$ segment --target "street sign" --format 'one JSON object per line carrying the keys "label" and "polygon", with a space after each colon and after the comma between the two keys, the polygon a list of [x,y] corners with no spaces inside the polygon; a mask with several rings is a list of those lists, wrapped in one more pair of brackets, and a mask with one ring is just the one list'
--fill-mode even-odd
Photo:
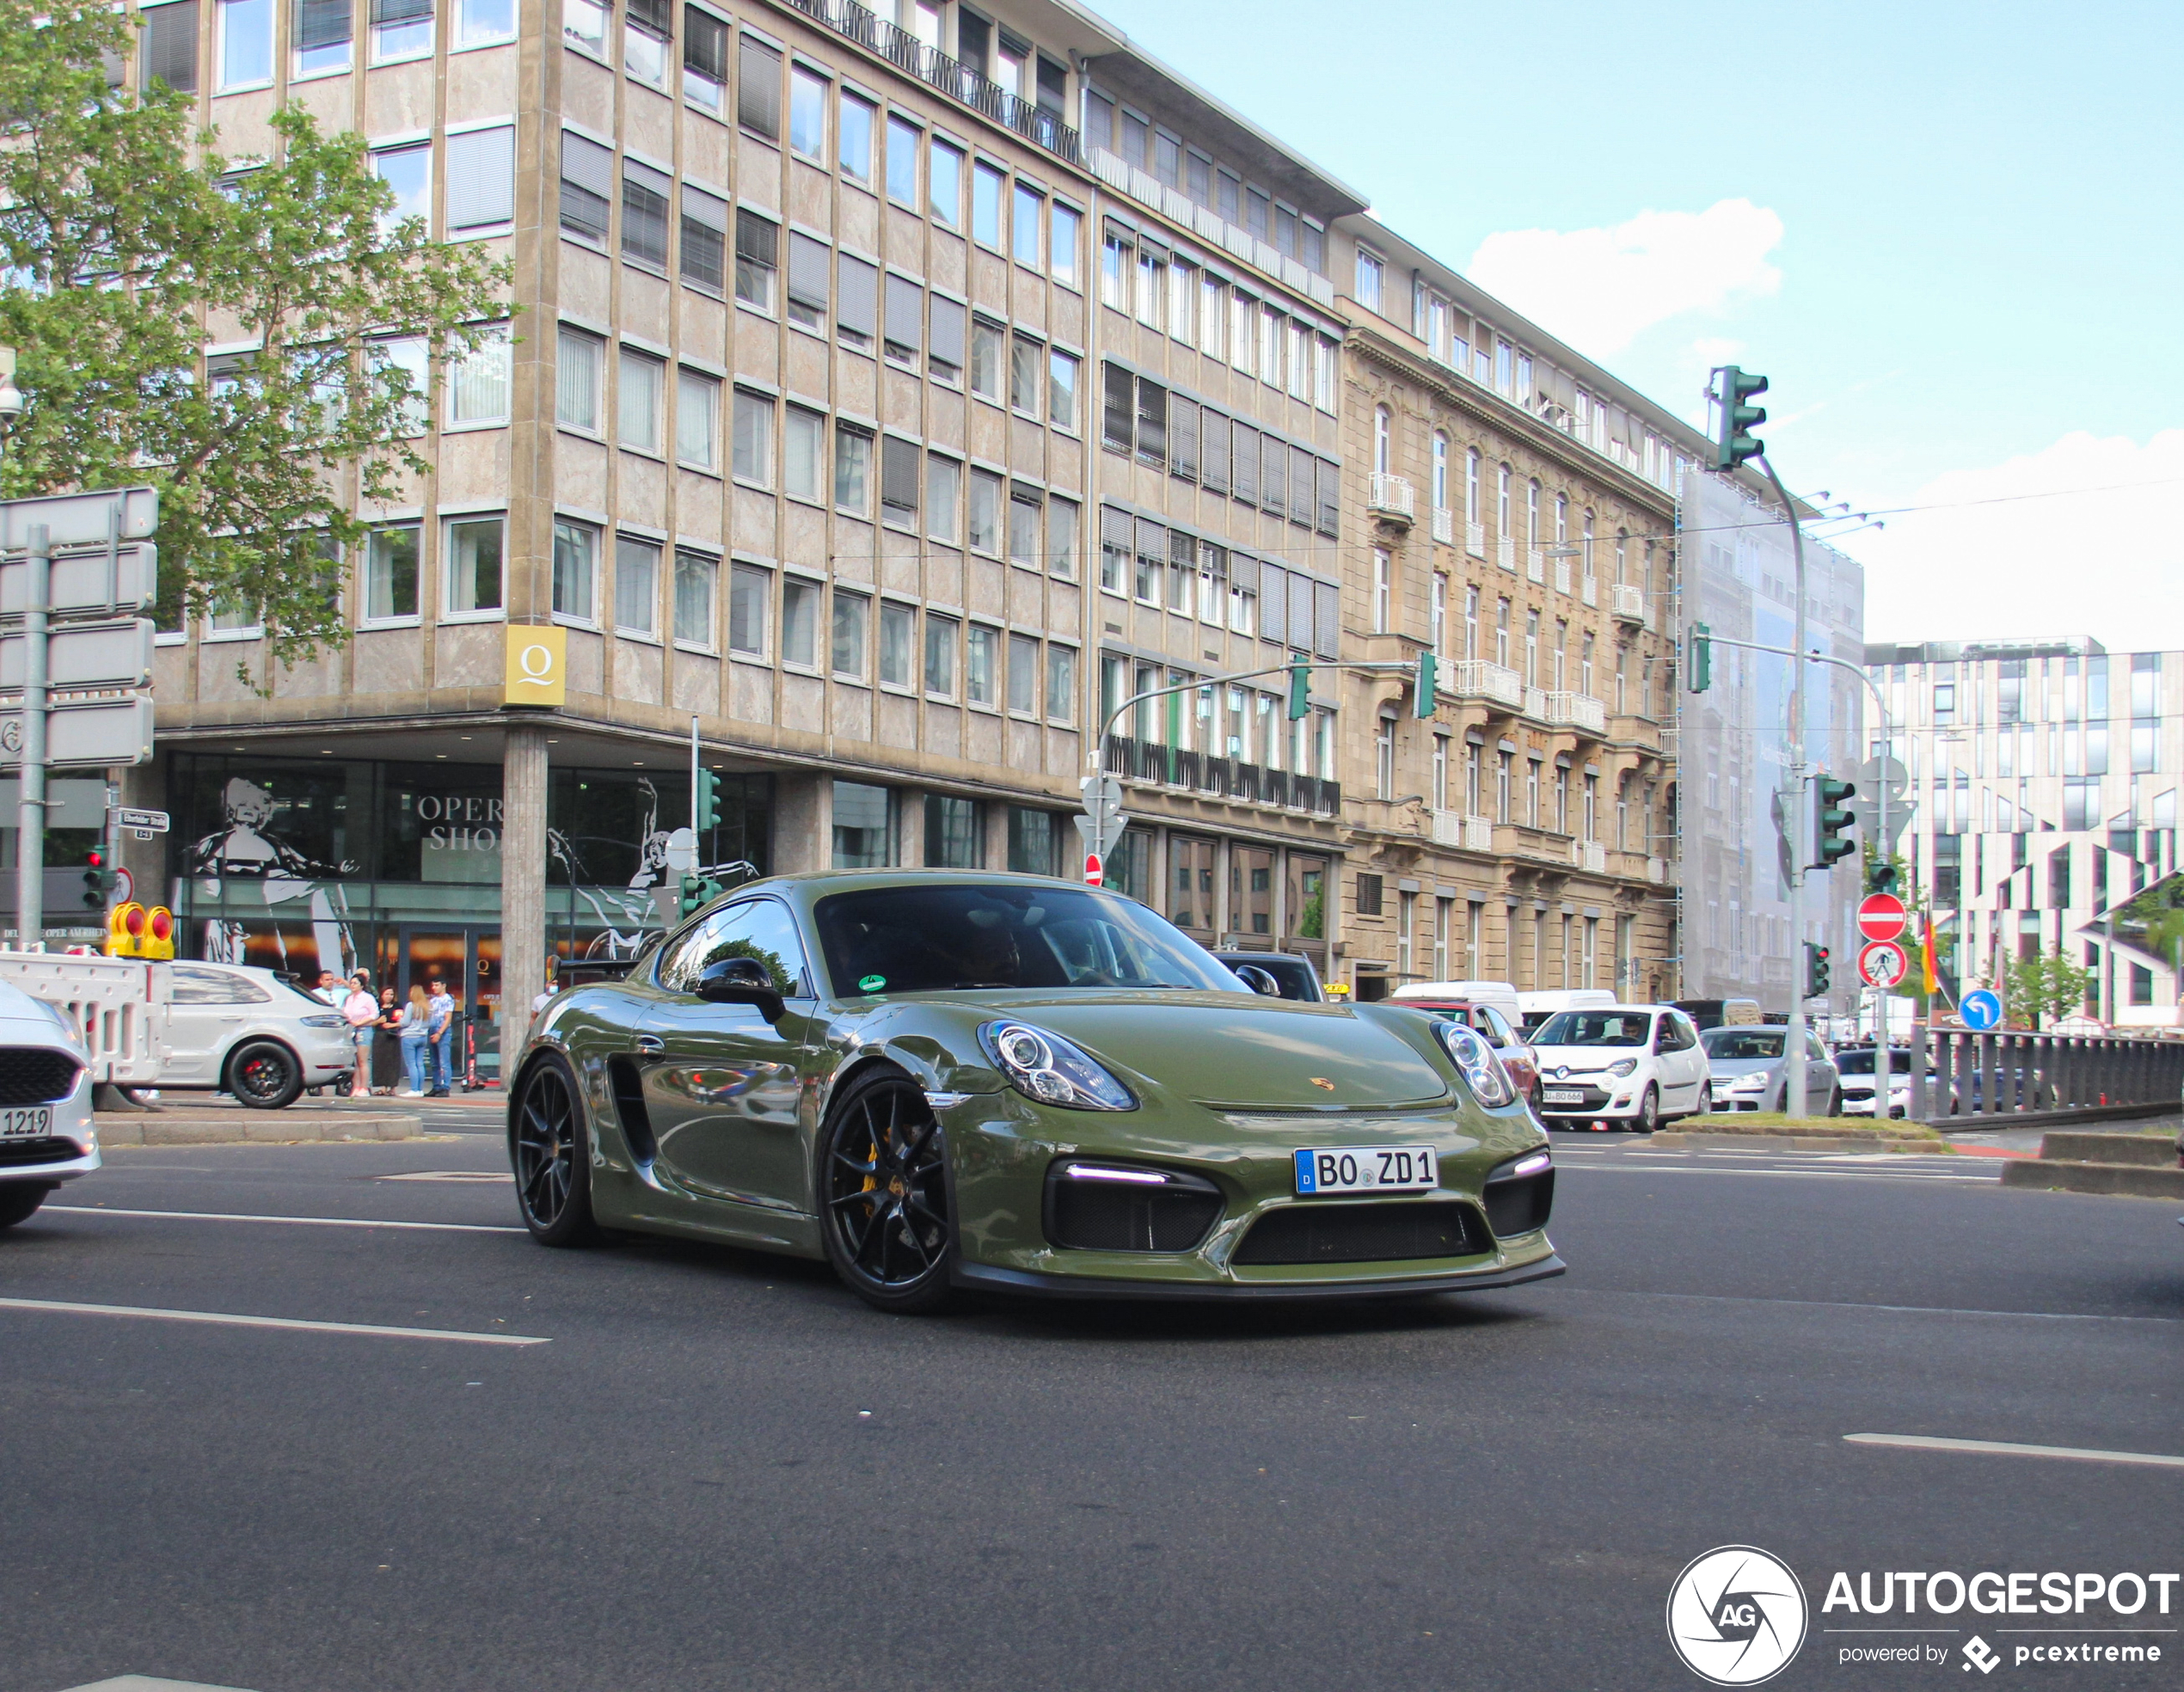
{"label": "street sign", "polygon": [[1104,867],[1101,856],[1097,853],[1088,853],[1084,860],[1083,879],[1086,886],[1103,886],[1104,875]]}
{"label": "street sign", "polygon": [[1991,990],[1980,989],[1964,994],[1959,1007],[1960,1017],[1967,1028],[1976,1032],[1986,1032],[1999,1027],[2003,1019],[2003,1008],[2000,996]]}
{"label": "street sign", "polygon": [[[48,711],[47,765],[51,767],[107,768],[147,763],[152,755],[153,701],[146,696],[56,704]],[[21,700],[0,702],[0,768],[19,768],[22,761],[23,726]]]}
{"label": "street sign", "polygon": [[1866,944],[1861,950],[1858,959],[1859,974],[1864,984],[1886,992],[1903,980],[1908,971],[1908,957],[1902,946],[1893,940],[1875,940]]}
{"label": "street sign", "polygon": [[[56,625],[47,635],[48,686],[54,689],[126,689],[144,685],[151,678],[155,626],[149,617],[126,621]],[[0,690],[16,691],[24,686],[26,636],[20,632],[0,634]]]}
{"label": "street sign", "polygon": [[169,814],[163,811],[127,807],[116,807],[117,825],[133,830],[144,834],[167,833],[171,826]]}
{"label": "street sign", "polygon": [[[150,605],[156,593],[156,550],[150,543],[120,546],[111,558],[105,550],[56,554],[51,562],[47,608],[57,617],[94,612],[126,615]],[[0,618],[20,619],[24,612],[28,575],[28,560],[20,554],[0,561]]]}
{"label": "street sign", "polygon": [[116,881],[112,893],[115,905],[126,904],[133,899],[133,877],[125,867],[115,870]]}
{"label": "street sign", "polygon": [[1120,780],[1113,775],[1104,775],[1095,777],[1086,777],[1080,783],[1081,792],[1088,811],[1107,810],[1111,811],[1120,809],[1122,795]]}
{"label": "street sign", "polygon": [[158,516],[158,494],[156,487],[138,487],[9,500],[0,511],[0,548],[15,551],[28,546],[30,529],[41,524],[48,530],[47,544],[55,549],[104,544],[110,537],[124,541],[147,539],[156,531]]}
{"label": "street sign", "polygon": [[1108,812],[1104,819],[1104,825],[1095,836],[1094,816],[1082,813],[1071,818],[1088,853],[1103,856],[1110,853],[1123,832],[1130,818],[1118,809]]}
{"label": "street sign", "polygon": [[[1916,801],[1910,796],[1909,773],[1902,760],[1875,756],[1861,765],[1854,781],[1858,793],[1847,805],[1856,817],[1862,837],[1879,852],[1892,854],[1916,811]],[[1886,839],[1880,837],[1878,796],[1885,788],[1886,794]]]}
{"label": "street sign", "polygon": [[1863,898],[1857,909],[1857,924],[1861,935],[1869,941],[1889,941],[1896,940],[1904,931],[1907,923],[1907,910],[1901,899],[1893,894],[1874,892]]}

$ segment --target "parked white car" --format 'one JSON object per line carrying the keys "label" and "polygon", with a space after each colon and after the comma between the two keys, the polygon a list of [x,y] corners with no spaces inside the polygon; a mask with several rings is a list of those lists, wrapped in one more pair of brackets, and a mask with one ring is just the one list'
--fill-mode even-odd
{"label": "parked white car", "polygon": [[243,1106],[278,1109],[292,1103],[306,1087],[328,1086],[353,1072],[355,1054],[347,1026],[339,1012],[263,967],[178,961],[171,966],[173,986],[169,1017],[168,1056],[157,1082],[162,1091],[201,1089],[229,1092]]}
{"label": "parked white car", "polygon": [[1618,1122],[1642,1132],[1705,1109],[1709,1068],[1695,1026],[1683,1011],[1659,1005],[1612,1005],[1557,1011],[1537,1031],[1531,1042],[1540,1076],[1539,1113],[1552,1126],[1588,1121],[1602,1126]]}
{"label": "parked white car", "polygon": [[0,983],[0,1229],[30,1217],[55,1187],[101,1167],[91,1105],[92,1082],[84,1051],[59,1014],[7,984]]}

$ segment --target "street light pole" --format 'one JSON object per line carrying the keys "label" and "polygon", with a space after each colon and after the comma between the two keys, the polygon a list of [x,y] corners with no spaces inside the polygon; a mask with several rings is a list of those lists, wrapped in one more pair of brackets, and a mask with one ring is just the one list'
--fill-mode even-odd
{"label": "street light pole", "polygon": [[1807,648],[1807,586],[1801,529],[1792,501],[1769,457],[1758,457],[1782,505],[1793,541],[1795,600],[1794,647],[1801,658],[1794,665],[1789,700],[1791,807],[1788,904],[1792,935],[1791,991],[1786,1044],[1784,1113],[1794,1119],[1807,1114],[1805,988],[1801,972],[1806,957],[1803,910],[1804,855],[1808,846],[1803,654]]}
{"label": "street light pole", "polygon": [[22,742],[19,780],[18,947],[24,951],[42,950],[44,924],[43,886],[46,791],[48,675],[47,634],[51,563],[50,530],[46,524],[33,524],[28,531],[28,578],[24,610],[24,671],[21,726]]}

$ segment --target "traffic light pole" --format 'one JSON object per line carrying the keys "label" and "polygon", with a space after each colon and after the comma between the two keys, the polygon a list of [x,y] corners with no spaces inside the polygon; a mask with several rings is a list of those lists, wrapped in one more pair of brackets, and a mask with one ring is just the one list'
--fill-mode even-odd
{"label": "traffic light pole", "polygon": [[[1801,977],[1806,957],[1803,900],[1805,843],[1807,837],[1808,778],[1803,661],[1794,663],[1789,702],[1793,818],[1788,835],[1793,843],[1788,895],[1792,944],[1792,982],[1786,1045],[1784,1114],[1794,1119],[1807,1115],[1805,993],[1810,984]],[[1760,454],[1759,460],[1782,504],[1793,541],[1795,600],[1794,647],[1801,657],[1807,650],[1807,579],[1801,526],[1792,501],[1769,457]]]}
{"label": "traffic light pole", "polygon": [[44,927],[43,906],[48,714],[48,613],[51,573],[50,529],[46,524],[34,524],[28,531],[28,579],[23,621],[24,663],[21,757],[19,773],[17,941],[19,950],[42,950]]}

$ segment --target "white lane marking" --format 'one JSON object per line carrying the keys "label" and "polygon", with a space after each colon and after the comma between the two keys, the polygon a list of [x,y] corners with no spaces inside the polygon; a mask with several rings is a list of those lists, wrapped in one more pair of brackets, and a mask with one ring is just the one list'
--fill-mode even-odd
{"label": "white lane marking", "polygon": [[488,1171],[421,1171],[383,1175],[371,1178],[381,1181],[461,1183],[499,1183],[513,1184],[515,1178],[512,1173]]}
{"label": "white lane marking", "polygon": [[0,1297],[0,1309],[39,1312],[159,1320],[191,1323],[353,1334],[363,1336],[426,1340],[500,1346],[527,1346],[551,1343],[548,1338],[485,1333],[175,1309],[5,1297]]}
{"label": "white lane marking", "polygon": [[1901,1434],[1855,1433],[1843,1436],[1846,1443],[1917,1450],[2031,1457],[2082,1462],[2101,1462],[2184,1469],[2184,1456],[2139,1453]]}
{"label": "white lane marking", "polygon": [[43,1207],[43,1212],[111,1217],[147,1217],[347,1228],[502,1234],[525,1234],[525,1228],[506,1225],[461,1224],[422,1222],[230,1213],[174,1212],[169,1211],[49,1205]]}
{"label": "white lane marking", "polygon": [[1904,1306],[1853,1301],[1826,1301],[1743,1296],[1635,1291],[1621,1289],[1577,1286],[1555,1289],[1548,1297],[1586,1296],[1695,1302],[1754,1303],[1817,1309],[1952,1316],[2090,1322],[2137,1322],[2180,1326],[2184,1318],[2113,1315],[2093,1313],[2013,1311],[1948,1307]]}

